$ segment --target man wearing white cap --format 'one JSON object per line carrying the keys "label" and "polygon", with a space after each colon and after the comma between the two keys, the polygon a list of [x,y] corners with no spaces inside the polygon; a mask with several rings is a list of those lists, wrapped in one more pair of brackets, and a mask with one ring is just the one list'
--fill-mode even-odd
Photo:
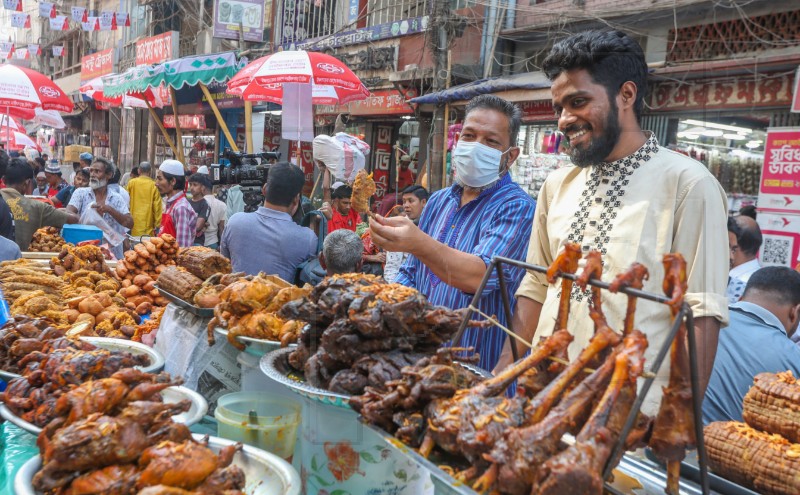
{"label": "man wearing white cap", "polygon": [[166,200],[164,211],[161,218],[161,226],[158,234],[169,234],[175,236],[180,247],[191,247],[194,243],[196,228],[197,215],[187,199],[184,192],[186,181],[185,172],[183,164],[176,160],[169,159],[164,161],[158,169],[155,183],[159,192]]}
{"label": "man wearing white cap", "polygon": [[207,166],[205,165],[203,165],[199,167],[196,173],[203,174],[208,176],[209,174],[209,170]]}

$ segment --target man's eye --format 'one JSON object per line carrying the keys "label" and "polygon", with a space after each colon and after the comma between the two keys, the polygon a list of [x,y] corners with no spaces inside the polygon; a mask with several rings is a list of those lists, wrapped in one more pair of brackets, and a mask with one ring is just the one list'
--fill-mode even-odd
{"label": "man's eye", "polygon": [[577,107],[579,107],[585,104],[586,102],[586,100],[582,98],[577,98],[572,101],[572,106]]}

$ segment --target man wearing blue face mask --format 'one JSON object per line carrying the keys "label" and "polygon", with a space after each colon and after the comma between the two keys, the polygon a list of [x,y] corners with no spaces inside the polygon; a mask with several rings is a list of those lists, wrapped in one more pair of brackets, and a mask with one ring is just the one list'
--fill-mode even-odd
{"label": "man wearing blue face mask", "polygon": [[[387,250],[411,253],[394,282],[415,288],[427,296],[432,304],[457,309],[469,306],[492,257],[501,256],[523,260],[527,250],[535,203],[511,178],[508,172],[520,152],[516,145],[521,115],[518,106],[492,95],[481,95],[470,101],[466,108],[462,132],[453,152],[452,161],[455,172],[455,185],[432,194],[423,212],[418,227],[407,217],[369,219],[373,242]],[[479,367],[491,371],[498,361],[506,335],[497,327],[489,329],[467,329],[458,346],[473,347],[480,355]],[[493,274],[483,292],[478,306],[483,313],[497,316],[501,324],[508,326],[497,276]],[[513,295],[524,274],[523,270],[507,267],[505,271],[506,290],[513,305]]]}

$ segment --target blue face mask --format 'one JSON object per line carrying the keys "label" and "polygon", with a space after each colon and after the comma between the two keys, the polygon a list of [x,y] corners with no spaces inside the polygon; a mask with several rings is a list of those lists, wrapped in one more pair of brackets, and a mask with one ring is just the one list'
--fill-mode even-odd
{"label": "blue face mask", "polygon": [[480,188],[498,180],[502,156],[505,153],[475,141],[470,142],[459,140],[453,152],[452,161],[455,168],[456,177],[465,185],[474,188]]}

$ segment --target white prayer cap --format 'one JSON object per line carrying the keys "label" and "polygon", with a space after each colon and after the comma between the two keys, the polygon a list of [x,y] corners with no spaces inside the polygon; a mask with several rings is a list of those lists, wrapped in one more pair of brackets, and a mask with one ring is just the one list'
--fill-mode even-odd
{"label": "white prayer cap", "polygon": [[207,166],[203,165],[198,168],[197,173],[209,175],[209,170]]}
{"label": "white prayer cap", "polygon": [[341,181],[336,181],[331,185],[331,189],[334,190],[341,186],[345,185],[345,183]]}
{"label": "white prayer cap", "polygon": [[175,176],[184,176],[185,174],[183,164],[177,160],[171,159],[163,161],[159,168],[163,172]]}

